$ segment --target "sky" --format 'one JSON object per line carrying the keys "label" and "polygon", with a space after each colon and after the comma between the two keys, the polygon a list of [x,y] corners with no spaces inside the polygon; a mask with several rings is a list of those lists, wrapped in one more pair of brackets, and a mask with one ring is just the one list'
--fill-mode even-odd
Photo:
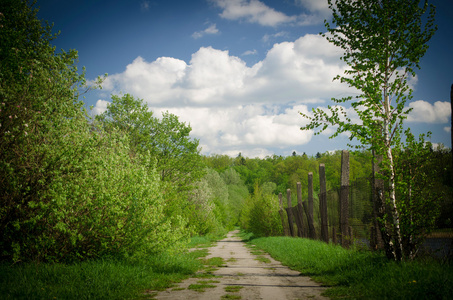
{"label": "sky", "polygon": [[[355,95],[355,91],[332,79],[347,68],[340,58],[343,52],[318,34],[325,31],[324,20],[330,20],[331,14],[326,1],[320,0],[73,0],[38,0],[39,18],[54,24],[54,31],[61,31],[60,35],[53,43],[57,49],[77,49],[79,56],[79,68],[86,67],[86,77],[90,82],[100,75],[108,74],[101,90],[92,91],[85,95],[85,105],[94,107],[92,114],[102,113],[111,99],[111,95],[128,93],[145,101],[157,118],[167,110],[192,127],[191,137],[198,139],[203,155],[224,154],[235,157],[239,154],[250,158],[277,155],[287,156],[293,153],[313,155],[330,151],[347,149],[348,138],[346,134],[329,140],[334,128],[319,135],[299,129],[308,123],[298,112],[309,113],[314,108],[324,108],[334,103],[329,99]],[[432,131],[430,142],[451,147],[451,122],[450,87],[453,83],[453,38],[453,0],[431,0],[437,8],[436,21],[439,29],[429,43],[429,49],[420,62],[421,68],[409,82],[413,90],[413,99],[406,104],[413,109],[405,123],[416,135]]]}

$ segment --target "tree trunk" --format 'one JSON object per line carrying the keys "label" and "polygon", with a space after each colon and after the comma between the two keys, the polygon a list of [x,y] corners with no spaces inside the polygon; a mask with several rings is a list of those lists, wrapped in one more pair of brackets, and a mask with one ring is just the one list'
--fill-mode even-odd
{"label": "tree trunk", "polygon": [[391,229],[388,222],[388,218],[386,215],[385,192],[384,180],[378,177],[380,172],[381,174],[380,166],[382,162],[382,155],[376,155],[373,149],[373,195],[374,205],[375,221],[376,219],[375,225],[378,229],[376,232],[376,243],[378,246],[381,241],[387,257],[389,259],[395,259],[395,253],[390,233]]}
{"label": "tree trunk", "polygon": [[402,258],[402,240],[400,226],[400,219],[398,209],[396,204],[395,181],[395,177],[394,162],[392,152],[389,129],[390,122],[391,116],[391,111],[389,97],[387,93],[387,88],[384,88],[384,107],[385,111],[384,126],[384,136],[386,155],[386,161],[388,169],[389,183],[389,199],[391,207],[392,218],[393,226],[392,234],[394,246],[394,259],[399,262]]}

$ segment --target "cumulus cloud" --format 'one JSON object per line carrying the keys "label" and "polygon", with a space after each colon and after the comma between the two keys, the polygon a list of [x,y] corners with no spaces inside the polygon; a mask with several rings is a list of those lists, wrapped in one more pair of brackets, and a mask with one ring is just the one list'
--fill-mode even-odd
{"label": "cumulus cloud", "polygon": [[[162,111],[168,111],[179,116],[181,120],[191,124],[193,137],[199,138],[204,154],[216,153],[220,154],[237,155],[240,151],[244,155],[252,157],[270,155],[266,149],[291,148],[307,144],[313,137],[313,132],[299,130],[307,121],[298,112],[309,114],[312,106],[316,106],[326,110],[325,101],[333,97],[340,97],[351,94],[351,89],[337,81],[332,82],[332,78],[343,73],[347,66],[340,59],[341,51],[320,36],[307,34],[292,42],[276,43],[267,53],[264,59],[249,67],[241,58],[231,55],[227,50],[219,50],[212,47],[202,47],[193,54],[189,62],[170,57],[162,57],[150,62],[139,56],[129,64],[123,72],[109,76],[103,84],[104,91],[112,93],[129,93],[144,100],[157,115]],[[408,118],[408,122],[447,123],[451,114],[449,102],[437,102],[433,104],[420,100],[409,103],[409,107],[413,109]],[[104,100],[98,100],[93,113],[102,113],[106,109],[108,102]],[[355,122],[361,122],[351,107],[345,107],[349,117]],[[331,135],[336,128],[331,128],[325,134]]]}
{"label": "cumulus cloud", "polygon": [[151,105],[180,106],[181,104],[188,105],[204,106],[258,103],[284,103],[310,100],[336,96],[348,91],[347,87],[337,82],[332,82],[332,78],[336,75],[344,72],[345,66],[339,59],[340,53],[337,48],[318,35],[311,35],[307,34],[293,42],[285,42],[274,44],[263,60],[250,67],[240,58],[230,55],[228,51],[215,49],[211,47],[202,47],[193,54],[189,63],[175,58],[161,57],[152,62],[148,62],[141,57],[137,57],[132,63],[127,66],[124,72],[109,76],[102,87],[107,90],[128,92],[146,100]]}
{"label": "cumulus cloud", "polygon": [[[241,58],[231,55],[228,51],[215,49],[211,47],[202,47],[194,53],[188,63],[176,58],[162,57],[150,62],[139,56],[127,66],[124,72],[109,76],[103,84],[104,91],[112,93],[129,93],[144,100],[157,115],[166,110],[179,116],[181,120],[190,123],[194,137],[199,138],[205,154],[214,153],[228,154],[241,152],[245,155],[269,155],[262,149],[292,147],[308,143],[312,137],[312,133],[299,131],[306,121],[297,113],[301,111],[308,113],[308,104],[320,104],[326,99],[348,92],[348,87],[331,81],[335,75],[344,71],[345,66],[338,58],[340,54],[336,48],[318,35],[306,35],[293,42],[276,43],[268,52],[264,59],[252,66],[248,66]],[[101,100],[96,103],[95,114],[106,109],[106,101]]]}
{"label": "cumulus cloud", "polygon": [[178,59],[167,57],[161,57],[152,62],[146,62],[143,58],[139,56],[130,64],[126,68],[124,72],[109,76],[103,83],[103,88],[114,93],[125,92],[130,93],[138,97],[147,99],[148,103],[152,104],[156,104],[164,102],[168,100],[176,101],[180,98],[179,94],[179,90],[175,85],[183,79],[188,65],[183,61]]}
{"label": "cumulus cloud", "polygon": [[251,23],[256,23],[263,26],[275,27],[277,26],[286,24],[291,25],[308,25],[319,24],[331,14],[326,1],[314,0],[296,0],[296,4],[303,8],[306,12],[298,15],[292,15],[290,16],[282,12],[280,12],[258,0],[210,0],[223,10],[220,14],[220,17],[231,20],[245,21]]}
{"label": "cumulus cloud", "polygon": [[297,16],[289,16],[281,12],[279,12],[263,3],[257,0],[213,0],[213,2],[223,9],[222,13],[219,15],[223,18],[231,20],[243,20],[252,23],[257,23],[263,26],[269,26],[273,27],[285,23],[292,23],[297,20]]}
{"label": "cumulus cloud", "polygon": [[304,132],[300,131],[300,127],[305,122],[298,113],[299,110],[308,111],[307,105],[299,105],[286,109],[280,113],[276,113],[276,107],[267,106],[260,104],[250,104],[222,108],[212,107],[214,108],[202,107],[159,108],[159,112],[168,110],[179,116],[181,120],[191,124],[193,135],[197,137],[203,137],[202,141],[203,152],[210,153],[223,153],[227,154],[240,152],[249,151],[248,153],[255,153],[259,149],[264,149],[269,146],[273,147],[282,148],[297,144],[306,144],[311,140],[313,133],[308,131]]}
{"label": "cumulus cloud", "polygon": [[216,24],[211,24],[209,27],[204,30],[195,32],[192,35],[192,36],[194,39],[198,39],[206,35],[211,35],[220,33],[216,26]]}
{"label": "cumulus cloud", "polygon": [[410,103],[409,106],[412,110],[408,116],[408,122],[434,123],[447,123],[451,114],[451,108],[449,102],[444,102],[438,101],[433,104],[422,100],[418,100]]}
{"label": "cumulus cloud", "polygon": [[[202,146],[206,152],[216,152],[222,149],[223,153],[240,150],[244,153],[262,153],[265,146],[281,147],[306,143],[311,139],[312,133],[299,131],[305,120],[297,113],[302,110],[308,113],[305,103],[321,102],[320,97],[343,91],[340,86],[331,82],[332,77],[343,68],[338,59],[332,59],[338,55],[335,48],[318,36],[307,35],[295,41],[276,44],[268,53],[266,58],[253,66],[249,67],[240,58],[230,55],[228,51],[223,51],[208,47],[203,47],[193,54],[189,64],[176,58],[162,57],[150,63],[139,56],[121,73],[108,77],[103,88],[113,92],[127,92],[145,100],[153,110],[168,110],[192,125],[194,137],[203,137]],[[106,102],[97,101],[96,112],[105,110]]]}
{"label": "cumulus cloud", "polygon": [[96,103],[96,104],[91,112],[94,116],[95,115],[101,114],[107,110],[107,106],[110,102],[103,100],[99,99]]}

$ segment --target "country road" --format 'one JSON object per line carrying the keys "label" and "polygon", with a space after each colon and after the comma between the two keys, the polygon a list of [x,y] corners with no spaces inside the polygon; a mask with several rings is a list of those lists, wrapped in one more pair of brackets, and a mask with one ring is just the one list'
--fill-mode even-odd
{"label": "country road", "polygon": [[[273,259],[268,254],[260,255],[261,259],[257,261],[257,256],[252,254],[239,237],[236,236],[238,231],[233,231],[228,234],[226,238],[217,242],[215,246],[209,248],[209,254],[206,259],[217,257],[223,258],[225,264],[212,273],[217,277],[208,279],[198,278],[190,278],[180,283],[177,288],[171,288],[158,293],[154,299],[204,299],[208,300],[219,299],[241,299],[245,300],[260,299],[277,299],[281,300],[288,299],[329,299],[320,295],[326,289],[309,278],[304,276],[300,276],[300,272],[289,269]],[[212,286],[202,291],[187,288],[191,285],[195,285],[198,284],[208,284]]]}

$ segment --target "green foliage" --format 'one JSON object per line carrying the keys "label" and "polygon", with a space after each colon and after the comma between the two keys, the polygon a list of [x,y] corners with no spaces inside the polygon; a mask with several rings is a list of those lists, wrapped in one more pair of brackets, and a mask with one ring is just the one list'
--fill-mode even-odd
{"label": "green foliage", "polygon": [[255,186],[253,195],[248,197],[243,205],[243,210],[241,216],[241,227],[246,230],[254,233],[259,236],[271,236],[280,235],[283,233],[283,229],[279,213],[278,200],[276,196],[274,195],[275,183],[265,183],[262,187]]}
{"label": "green foliage", "polygon": [[407,147],[396,152],[395,158],[396,164],[396,174],[398,205],[402,218],[401,224],[403,237],[403,244],[406,256],[413,257],[424,238],[435,226],[436,221],[440,214],[441,202],[439,199],[444,199],[448,192],[441,180],[435,178],[440,178],[438,154],[433,153],[432,146],[429,142],[425,143],[424,135],[421,135],[418,142],[408,129],[406,132],[407,139],[406,143]]}
{"label": "green foliage", "polygon": [[130,140],[130,155],[134,157],[149,156],[156,162],[155,166],[162,182],[162,187],[165,204],[164,214],[174,223],[174,228],[182,228],[187,226],[187,233],[205,234],[212,230],[220,230],[220,225],[213,214],[214,208],[208,183],[203,179],[204,169],[203,161],[198,149],[199,141],[190,137],[191,126],[179,121],[178,117],[167,112],[163,114],[161,119],[155,118],[152,113],[142,99],[138,99],[129,94],[120,96],[112,95],[112,101],[108,106],[106,111],[100,115],[96,116],[97,126],[109,132],[119,130],[128,136]]}
{"label": "green foliage", "polygon": [[0,104],[0,186],[1,192],[0,225],[0,253],[1,259],[17,262],[22,261],[63,261],[110,256],[118,256],[134,258],[160,252],[174,244],[184,236],[182,229],[184,222],[176,222],[182,217],[167,218],[164,213],[168,205],[162,197],[162,188],[153,159],[147,151],[132,153],[131,140],[135,135],[127,136],[113,128],[106,132],[89,123],[87,115],[79,98],[79,90],[85,83],[84,75],[77,72],[77,51],[56,53],[50,42],[56,36],[51,34],[51,26],[43,26],[36,18],[36,10],[29,7],[27,1],[2,1],[0,8],[2,14],[0,20]]}
{"label": "green foliage", "polygon": [[0,19],[1,56],[0,63],[0,97],[1,101],[0,122],[0,190],[1,188],[0,230],[2,237],[0,244],[0,255],[4,258],[19,260],[36,256],[36,252],[27,253],[27,247],[35,247],[27,243],[27,239],[33,239],[40,227],[35,225],[39,222],[46,222],[49,200],[44,197],[51,191],[50,184],[57,179],[62,170],[72,170],[72,156],[82,154],[84,142],[76,139],[84,135],[87,127],[82,125],[87,122],[81,109],[82,103],[77,100],[78,92],[77,87],[84,83],[83,74],[79,75],[76,68],[77,52],[73,51],[56,54],[49,42],[56,36],[51,34],[51,27],[47,25],[43,27],[36,17],[36,11],[29,7],[26,1],[2,1],[0,9],[2,15]]}
{"label": "green foliage", "polygon": [[198,182],[196,190],[195,188],[190,195],[188,208],[190,209],[190,213],[187,215],[193,231],[198,235],[205,235],[209,233],[217,234],[224,231],[223,225],[221,222],[221,216],[216,216],[216,211],[218,214],[218,206],[214,202],[214,198],[212,190],[207,180],[204,178]]}
{"label": "green foliage", "polygon": [[112,101],[108,106],[106,111],[96,117],[102,127],[109,131],[113,128],[123,131],[129,135],[131,143],[131,149],[133,153],[145,153],[149,152],[157,161],[156,165],[161,176],[162,181],[168,182],[180,192],[187,191],[203,176],[204,166],[198,148],[199,140],[190,138],[191,127],[180,121],[176,115],[167,112],[163,113],[162,119],[155,118],[152,113],[142,99],[137,99],[128,93],[122,96],[112,95]]}
{"label": "green foliage", "polygon": [[[344,74],[337,75],[334,79],[346,84],[358,94],[354,97],[350,96],[340,99],[331,99],[338,105],[330,106],[326,111],[319,108],[313,110],[313,116],[301,114],[310,120],[309,124],[300,129],[311,130],[321,127],[317,134],[325,130],[330,126],[338,126],[332,137],[348,131],[351,140],[357,139],[363,148],[375,150],[375,154],[382,157],[382,175],[388,182],[388,191],[386,195],[386,205],[381,205],[388,217],[382,219],[384,235],[389,236],[385,243],[389,257],[401,261],[402,255],[401,215],[396,198],[395,164],[393,156],[393,147],[401,147],[402,125],[410,110],[405,107],[405,103],[412,98],[412,92],[407,81],[416,76],[415,70],[420,68],[419,62],[428,48],[427,44],[436,31],[434,23],[435,8],[431,4],[427,17],[423,16],[428,10],[428,0],[420,7],[420,1],[404,0],[386,1],[376,0],[362,1],[344,0],[334,1],[328,0],[329,6],[333,13],[332,24],[325,22],[328,33],[322,35],[330,42],[344,50],[342,59],[349,67]],[[354,121],[341,103],[349,103],[360,121]]]}
{"label": "green foliage", "polygon": [[205,164],[209,167],[215,170],[220,173],[224,171],[230,167],[233,163],[233,158],[227,155],[223,155],[213,154],[214,155],[206,156],[204,158]]}

